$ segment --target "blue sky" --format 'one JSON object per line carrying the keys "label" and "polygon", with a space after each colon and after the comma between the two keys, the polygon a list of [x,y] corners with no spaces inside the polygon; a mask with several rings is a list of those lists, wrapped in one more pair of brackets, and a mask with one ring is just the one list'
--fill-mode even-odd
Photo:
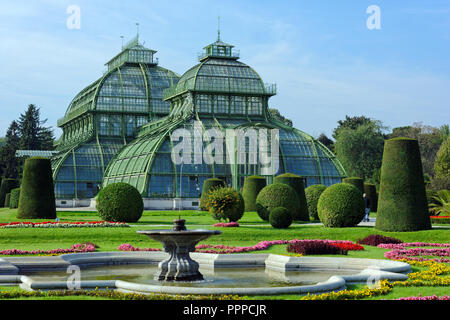
{"label": "blue sky", "polygon": [[[48,118],[47,124],[55,127],[56,137],[62,133],[56,126],[56,121],[63,116],[72,98],[82,89],[101,76],[106,62],[120,51],[122,35],[128,40],[136,35],[136,22],[140,23],[140,38],[146,46],[156,50],[160,65],[182,74],[197,62],[196,57],[203,47],[217,39],[217,16],[221,15],[221,28],[222,40],[235,45],[240,51],[241,61],[253,67],[267,83],[277,83],[279,93],[270,100],[270,106],[278,108],[283,115],[292,119],[296,127],[317,137],[322,131],[330,136],[338,121],[348,116],[364,115],[381,121],[390,128],[407,125],[417,122],[438,127],[450,123],[450,0],[415,1],[349,0],[268,1],[264,0],[217,1],[211,0],[168,1],[30,0],[0,0],[0,135],[4,135],[11,121],[18,118],[30,102],[39,105],[43,118]],[[365,10],[371,5],[377,5],[381,11],[381,30],[369,30],[365,23],[370,16]],[[70,5],[77,5],[81,10],[81,29],[68,29],[66,23],[69,16],[66,11]]]}

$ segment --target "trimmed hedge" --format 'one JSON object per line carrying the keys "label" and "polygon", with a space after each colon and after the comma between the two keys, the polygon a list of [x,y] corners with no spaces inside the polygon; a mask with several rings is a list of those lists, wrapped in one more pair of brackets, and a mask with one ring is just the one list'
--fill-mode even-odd
{"label": "trimmed hedge", "polygon": [[344,183],[352,184],[353,185],[359,190],[360,190],[361,194],[365,193],[364,192],[364,181],[362,178],[356,177],[347,177],[349,178],[345,178],[341,181]]}
{"label": "trimmed hedge", "polygon": [[327,187],[325,185],[317,184],[319,185],[314,185],[310,186],[305,189],[305,194],[307,202],[309,215],[314,220],[319,220],[319,218],[317,208],[318,201],[320,197],[320,196]]}
{"label": "trimmed hedge", "polygon": [[2,206],[3,207],[5,203],[6,195],[11,192],[11,190],[17,187],[18,187],[18,181],[14,179],[7,178],[3,178],[1,182],[0,189],[0,206]]}
{"label": "trimmed hedge", "polygon": [[221,188],[216,188],[211,191],[207,201],[206,200],[206,205],[213,218],[220,221],[223,219],[232,222],[236,222],[240,220],[243,216],[245,207],[244,200],[241,194],[236,190],[231,187],[225,187]]}
{"label": "trimmed hedge", "polygon": [[99,216],[103,220],[111,222],[137,222],[142,217],[143,209],[144,209],[142,196],[136,188],[126,183],[113,183],[100,190],[97,197],[96,205]]}
{"label": "trimmed hedge", "polygon": [[245,212],[250,212],[257,211],[256,204],[256,200],[257,196],[262,189],[266,186],[266,180],[264,177],[256,176],[251,176],[246,178],[245,177],[242,194],[245,204]]}
{"label": "trimmed hedge", "polygon": [[19,202],[20,192],[20,188],[16,188],[11,190],[10,204],[10,208],[13,209],[18,208]]}
{"label": "trimmed hedge", "polygon": [[18,219],[56,219],[56,209],[53,180],[50,159],[35,157],[33,158],[25,159],[21,189],[19,199],[19,204],[17,214]]}
{"label": "trimmed hedge", "polygon": [[299,201],[297,193],[295,192],[293,188],[286,184],[278,183],[274,183],[263,188],[258,195],[256,201],[257,208],[257,212],[260,218],[265,221],[269,221],[270,215],[270,211],[278,207],[285,207],[292,215],[294,220],[294,216],[298,216],[297,210]]}
{"label": "trimmed hedge", "polygon": [[370,201],[370,206],[371,212],[377,212],[377,209],[378,197],[375,184],[365,183],[364,186],[364,192],[369,199]]}
{"label": "trimmed hedge", "polygon": [[210,192],[216,188],[225,187],[225,183],[223,180],[216,178],[212,178],[204,181],[202,189],[202,192],[200,202],[200,210],[203,211],[208,211],[207,206],[206,208],[206,203]]}
{"label": "trimmed hedge", "polygon": [[11,193],[7,193],[9,194],[6,194],[4,206],[5,208],[9,208],[10,206],[10,199]]}
{"label": "trimmed hedge", "polygon": [[292,223],[293,219],[291,214],[287,208],[283,207],[279,207],[272,209],[269,215],[269,221],[272,227],[276,228],[277,229],[285,229],[289,227]]}
{"label": "trimmed hedge", "polygon": [[319,218],[325,227],[335,228],[336,227],[353,227],[360,223],[365,215],[364,210],[365,206],[363,198],[360,193],[360,191],[353,185],[346,183],[340,183],[331,186],[326,189],[319,198],[318,206],[318,212]]}
{"label": "trimmed hedge", "polygon": [[289,173],[285,173],[274,178],[274,183],[283,183],[288,185],[292,187],[297,194],[299,199],[298,206],[298,210],[294,214],[293,219],[296,221],[310,221],[305,193],[304,178],[294,174]]}
{"label": "trimmed hedge", "polygon": [[431,229],[431,225],[428,208],[424,182],[422,165],[418,141],[414,139],[404,138],[395,138],[385,141],[381,172],[377,217],[375,228],[384,231],[409,231],[426,230]]}

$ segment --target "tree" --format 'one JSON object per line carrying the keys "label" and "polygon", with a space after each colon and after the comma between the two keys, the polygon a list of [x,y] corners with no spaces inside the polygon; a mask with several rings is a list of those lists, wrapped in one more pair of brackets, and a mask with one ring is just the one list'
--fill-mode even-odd
{"label": "tree", "polygon": [[278,120],[291,127],[293,126],[293,124],[292,120],[289,119],[282,116],[278,109],[272,108],[270,108],[269,111],[270,115],[277,120]]}
{"label": "tree", "polygon": [[0,152],[1,159],[0,160],[0,166],[2,171],[2,175],[7,178],[12,178],[16,179],[18,176],[18,168],[19,162],[15,155],[17,150],[19,149],[20,141],[20,129],[18,123],[14,120],[10,125],[7,131],[5,140],[6,140],[5,144],[1,147]]}
{"label": "tree", "polygon": [[334,150],[334,141],[330,139],[325,135],[327,134],[321,133],[317,140],[327,147],[329,149],[332,151]]}
{"label": "tree", "polygon": [[348,127],[344,127],[338,130],[338,133],[335,144],[335,152],[338,158],[341,162],[349,176],[356,176],[365,179],[371,178],[375,170],[381,167],[381,163],[383,152],[384,140],[384,136],[382,132],[382,127],[377,120],[359,126],[355,129]]}
{"label": "tree", "polygon": [[[336,140],[339,132],[340,130],[345,128],[353,130],[355,130],[360,126],[365,124],[369,124],[374,122],[375,121],[371,119],[364,116],[349,117],[347,114],[345,120],[339,120],[338,123],[338,127],[334,129],[332,137]],[[379,122],[381,128],[381,121],[380,123]]]}
{"label": "tree", "polygon": [[52,130],[50,128],[42,126],[46,123],[47,119],[43,120],[40,119],[40,109],[31,103],[25,113],[20,115],[19,124],[21,137],[20,142],[20,148],[26,150],[53,150],[53,143],[54,139]]}
{"label": "tree", "polygon": [[435,176],[437,178],[443,178],[450,177],[450,137],[448,137],[442,144],[439,149],[436,156],[436,160],[434,164]]}

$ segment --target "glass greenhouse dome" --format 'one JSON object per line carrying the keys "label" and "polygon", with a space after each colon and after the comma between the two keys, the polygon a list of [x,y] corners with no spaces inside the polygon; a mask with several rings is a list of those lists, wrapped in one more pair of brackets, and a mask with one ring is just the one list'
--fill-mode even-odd
{"label": "glass greenhouse dome", "polygon": [[[204,53],[199,56],[199,63],[187,71],[176,84],[164,92],[164,100],[170,102],[171,110],[168,116],[148,123],[140,128],[136,139],[124,146],[107,167],[103,181],[103,186],[118,182],[126,182],[136,187],[147,200],[156,204],[159,199],[198,199],[205,179],[215,177],[220,178],[237,189],[242,188],[245,177],[257,174],[265,177],[270,184],[276,175],[287,172],[296,174],[304,177],[307,185],[320,184],[330,185],[341,182],[346,173],[335,156],[323,145],[309,135],[285,124],[271,115],[268,110],[268,102],[270,97],[276,94],[276,85],[264,83],[259,75],[249,66],[239,61],[239,55],[232,46],[223,42],[220,39],[204,48]],[[216,141],[215,148],[211,147],[212,141]],[[181,156],[182,161],[176,161]]]}
{"label": "glass greenhouse dome", "polygon": [[121,52],[107,63],[107,70],[102,77],[81,91],[70,104],[63,118],[58,121],[58,126],[64,131],[57,145],[57,154],[52,157],[52,165],[55,188],[55,195],[57,199],[88,199],[95,196],[101,183],[106,168],[110,161],[122,147],[132,141],[136,136],[138,128],[153,120],[166,116],[170,111],[170,103],[163,100],[163,90],[175,85],[180,77],[173,72],[158,66],[158,62],[154,55],[156,51],[143,47],[137,37],[123,47]]}

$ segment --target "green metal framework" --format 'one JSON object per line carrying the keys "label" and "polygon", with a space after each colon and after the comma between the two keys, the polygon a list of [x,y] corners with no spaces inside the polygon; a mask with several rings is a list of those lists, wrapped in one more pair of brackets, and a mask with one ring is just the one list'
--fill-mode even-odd
{"label": "green metal framework", "polygon": [[107,63],[108,71],[99,79],[81,91],[72,101],[63,118],[58,120],[58,126],[62,128],[63,133],[57,145],[57,154],[52,157],[52,165],[56,197],[61,199],[68,198],[89,198],[95,196],[104,174],[106,167],[114,155],[125,145],[135,138],[139,127],[170,114],[170,103],[163,101],[163,91],[177,83],[179,78],[178,74],[157,65],[158,61],[154,57],[156,51],[142,47],[137,37],[124,47],[121,52]]}
{"label": "green metal framework", "polygon": [[[146,198],[171,198],[175,197],[198,198],[204,180],[213,177],[222,178],[229,184],[239,189],[243,184],[245,177],[256,174],[265,176],[270,183],[274,176],[286,172],[295,173],[306,178],[307,185],[322,183],[326,185],[337,183],[346,175],[344,169],[337,159],[326,147],[306,133],[291,127],[271,117],[268,111],[268,99],[276,93],[276,85],[266,85],[257,73],[251,68],[238,60],[239,56],[231,46],[219,40],[205,48],[205,53],[199,56],[200,63],[187,71],[180,79],[178,84],[164,91],[164,100],[170,101],[171,111],[169,115],[151,122],[141,127],[135,139],[122,148],[109,164],[104,175],[103,186],[118,182],[126,182],[136,187]],[[268,155],[280,164],[278,172],[269,174],[262,164],[243,164],[211,163],[204,159],[213,158],[216,154],[208,154],[198,163],[176,165],[170,158],[175,144],[170,138],[174,130],[182,128],[192,133],[190,144],[193,147],[195,136],[202,136],[207,130],[216,129],[225,135],[230,130],[242,129],[241,133],[245,135],[250,130],[257,128],[279,129],[279,158],[275,159],[270,151]],[[245,158],[255,156],[259,158],[261,150],[252,150],[246,140]],[[224,148],[223,152],[230,156],[237,154],[237,150]],[[192,147],[193,158],[206,148],[207,143],[203,142],[203,149],[199,151]],[[238,137],[226,137],[231,140],[237,141]]]}

